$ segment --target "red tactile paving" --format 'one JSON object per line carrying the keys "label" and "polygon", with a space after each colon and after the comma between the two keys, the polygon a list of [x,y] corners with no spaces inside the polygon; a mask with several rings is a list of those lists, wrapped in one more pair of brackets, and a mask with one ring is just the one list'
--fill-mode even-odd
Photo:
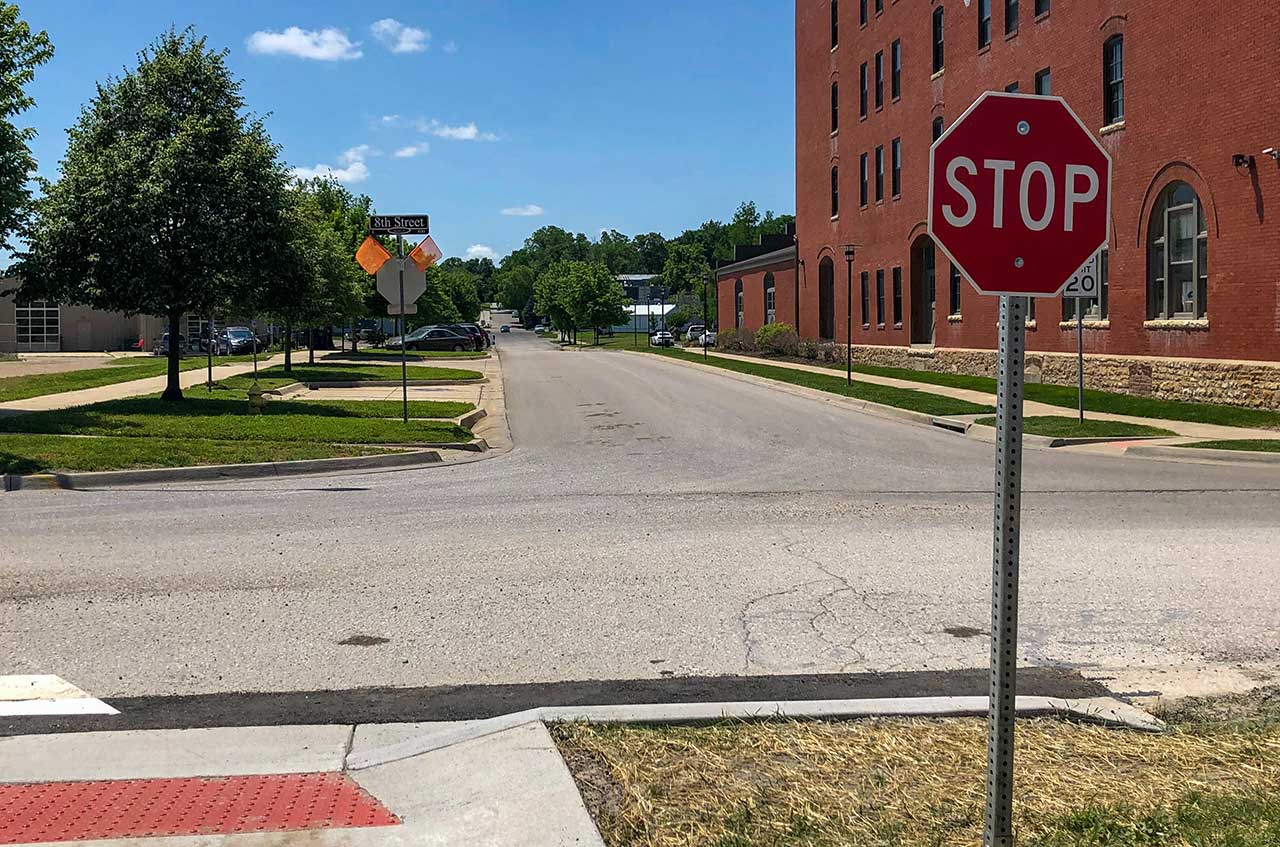
{"label": "red tactile paving", "polygon": [[0,844],[157,836],[207,835],[395,825],[400,820],[343,773],[313,773],[281,775],[12,784],[0,784]]}

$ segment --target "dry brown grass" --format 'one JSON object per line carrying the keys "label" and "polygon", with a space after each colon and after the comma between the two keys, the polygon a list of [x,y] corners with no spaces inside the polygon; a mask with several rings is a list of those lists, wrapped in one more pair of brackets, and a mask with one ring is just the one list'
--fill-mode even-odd
{"label": "dry brown grass", "polygon": [[[656,728],[574,725],[556,727],[556,736],[608,843],[614,847],[696,845],[835,845],[925,844],[970,847],[981,842],[985,796],[986,723],[980,719],[872,720],[836,723],[736,723],[705,727]],[[1065,816],[1080,809],[1117,805],[1141,811],[1169,808],[1191,793],[1275,797],[1280,791],[1280,725],[1272,723],[1208,727],[1175,727],[1164,734],[1148,734],[1046,718],[1018,722],[1016,818],[1022,844],[1048,832]]]}

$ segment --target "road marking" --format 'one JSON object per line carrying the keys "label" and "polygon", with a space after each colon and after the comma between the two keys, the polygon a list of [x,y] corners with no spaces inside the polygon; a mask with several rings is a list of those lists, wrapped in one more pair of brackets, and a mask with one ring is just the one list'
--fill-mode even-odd
{"label": "road marking", "polygon": [[55,675],[9,675],[0,677],[0,717],[53,716],[63,715],[120,714],[117,710],[72,684]]}

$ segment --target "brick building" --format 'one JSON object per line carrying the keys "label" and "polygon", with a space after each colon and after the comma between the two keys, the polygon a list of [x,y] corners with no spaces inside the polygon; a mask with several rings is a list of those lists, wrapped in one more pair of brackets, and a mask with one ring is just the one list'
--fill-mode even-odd
{"label": "brick building", "polygon": [[[1280,149],[1280,3],[1226,0],[1212,5],[1173,0],[796,0],[797,207],[800,335],[844,342],[847,309],[852,306],[854,354],[862,359],[925,369],[992,372],[998,299],[977,295],[925,236],[929,146],[985,89],[1062,95],[1114,158],[1112,226],[1103,297],[1085,310],[1085,345],[1092,384],[1119,390],[1280,408],[1280,240],[1280,157],[1263,151]],[[1028,331],[1029,370],[1048,381],[1072,382],[1075,364],[1064,354],[1075,351],[1074,301],[1040,299]],[[755,327],[757,286],[744,279],[744,324]],[[843,244],[858,244],[849,305]],[[720,277],[721,304],[736,281]]]}

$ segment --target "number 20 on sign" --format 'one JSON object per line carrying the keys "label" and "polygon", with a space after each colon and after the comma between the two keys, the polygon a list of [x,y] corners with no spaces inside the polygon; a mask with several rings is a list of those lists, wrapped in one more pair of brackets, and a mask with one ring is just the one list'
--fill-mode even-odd
{"label": "number 20 on sign", "polygon": [[1111,160],[1106,152],[1062,98],[990,92],[983,94],[931,148],[928,227],[937,245],[981,294],[1000,295],[1000,306],[991,635],[985,844],[989,847],[1014,847],[1012,816],[1020,532],[1023,383],[1027,297],[1056,296],[1109,238]]}

